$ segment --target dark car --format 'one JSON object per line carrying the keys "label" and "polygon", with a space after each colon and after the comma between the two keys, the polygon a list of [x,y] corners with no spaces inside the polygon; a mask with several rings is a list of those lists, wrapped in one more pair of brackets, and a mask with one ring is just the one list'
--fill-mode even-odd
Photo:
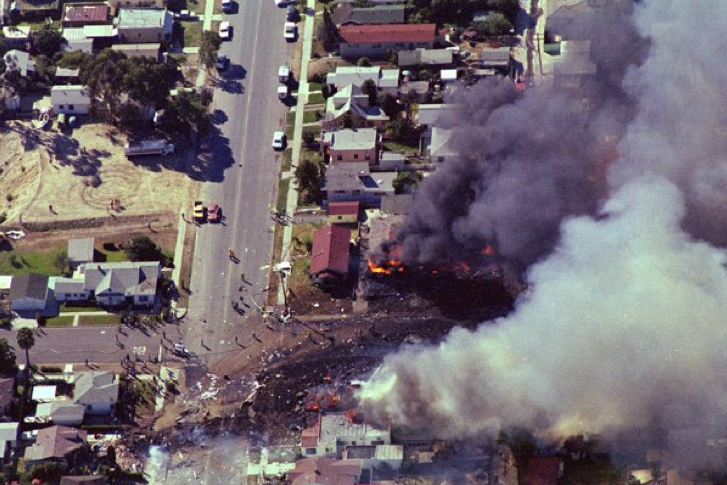
{"label": "dark car", "polygon": [[287,21],[295,22],[295,21],[299,20],[299,13],[295,5],[288,5],[286,12],[286,17]]}
{"label": "dark car", "polygon": [[225,55],[218,55],[216,63],[216,66],[217,70],[222,71],[228,68],[230,63],[230,62],[229,58]]}

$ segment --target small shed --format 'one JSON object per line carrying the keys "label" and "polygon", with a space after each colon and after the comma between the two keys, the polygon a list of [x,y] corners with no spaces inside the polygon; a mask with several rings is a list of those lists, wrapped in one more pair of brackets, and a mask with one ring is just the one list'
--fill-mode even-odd
{"label": "small shed", "polygon": [[353,201],[349,202],[331,202],[328,209],[329,217],[329,222],[332,224],[356,224],[358,221],[360,206],[359,201]]}
{"label": "small shed", "polygon": [[94,247],[95,241],[92,237],[90,238],[70,239],[68,242],[68,265],[71,270],[75,270],[79,265],[92,262],[94,261]]}

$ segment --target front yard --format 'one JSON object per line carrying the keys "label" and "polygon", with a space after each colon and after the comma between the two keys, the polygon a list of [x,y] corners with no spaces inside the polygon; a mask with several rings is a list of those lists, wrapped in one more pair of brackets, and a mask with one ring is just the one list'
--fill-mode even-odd
{"label": "front yard", "polygon": [[8,275],[12,275],[32,272],[51,276],[62,274],[63,267],[60,263],[60,259],[66,254],[66,246],[62,245],[45,251],[40,251],[16,249],[10,251],[0,250],[0,274]]}

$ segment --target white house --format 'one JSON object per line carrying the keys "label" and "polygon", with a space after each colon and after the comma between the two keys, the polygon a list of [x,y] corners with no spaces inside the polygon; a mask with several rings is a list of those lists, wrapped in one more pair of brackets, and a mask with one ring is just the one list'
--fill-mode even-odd
{"label": "white house", "polygon": [[374,446],[391,444],[391,435],[389,429],[383,430],[364,423],[356,423],[345,413],[332,413],[320,416],[318,426],[304,430],[301,450],[304,457],[317,456],[323,456],[340,458],[343,454],[344,449],[349,446]]}
{"label": "white house", "polygon": [[351,162],[347,163],[330,165],[326,172],[324,188],[328,202],[347,201],[357,201],[366,206],[379,206],[384,195],[394,194],[393,183],[397,176],[397,172],[370,172],[368,162]]}
{"label": "white house", "polygon": [[103,372],[83,372],[76,374],[74,382],[73,402],[78,405],[84,406],[86,414],[98,415],[109,414],[113,412],[118,399],[119,389],[119,383],[115,373],[108,371]]}
{"label": "white house", "polygon": [[121,42],[134,44],[147,43],[158,43],[171,40],[174,20],[173,15],[164,8],[120,8],[118,12],[118,35]]}
{"label": "white house", "polygon": [[90,109],[91,99],[88,94],[87,87],[80,85],[59,85],[51,87],[51,102],[54,112],[58,114],[66,114],[71,115],[88,114]]}
{"label": "white house", "polygon": [[85,411],[85,406],[66,401],[55,401],[42,403],[37,405],[35,418],[31,418],[38,422],[50,422],[56,425],[73,426],[79,425],[83,422]]}
{"label": "white house", "polygon": [[12,278],[9,296],[10,300],[11,310],[18,311],[41,311],[45,309],[48,298],[48,277],[44,275],[29,273],[16,275]]}
{"label": "white house", "polygon": [[16,444],[19,423],[15,422],[9,422],[7,423],[0,423],[0,464],[6,464],[10,458],[12,451]]}

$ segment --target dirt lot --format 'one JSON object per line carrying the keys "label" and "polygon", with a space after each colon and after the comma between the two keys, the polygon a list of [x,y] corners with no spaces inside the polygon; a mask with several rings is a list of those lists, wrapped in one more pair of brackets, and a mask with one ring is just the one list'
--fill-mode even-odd
{"label": "dirt lot", "polygon": [[[0,180],[0,213],[6,212],[8,226],[17,222],[45,222],[169,213],[175,213],[188,202],[193,183],[186,175],[186,152],[165,157],[163,163],[155,157],[146,157],[132,162],[123,154],[122,147],[126,142],[125,135],[104,124],[87,124],[68,135],[54,129],[45,131],[35,129],[28,123],[10,122],[0,135],[3,148],[0,152],[0,166],[3,170]],[[122,206],[112,211],[109,206],[112,199],[118,199]]]}

